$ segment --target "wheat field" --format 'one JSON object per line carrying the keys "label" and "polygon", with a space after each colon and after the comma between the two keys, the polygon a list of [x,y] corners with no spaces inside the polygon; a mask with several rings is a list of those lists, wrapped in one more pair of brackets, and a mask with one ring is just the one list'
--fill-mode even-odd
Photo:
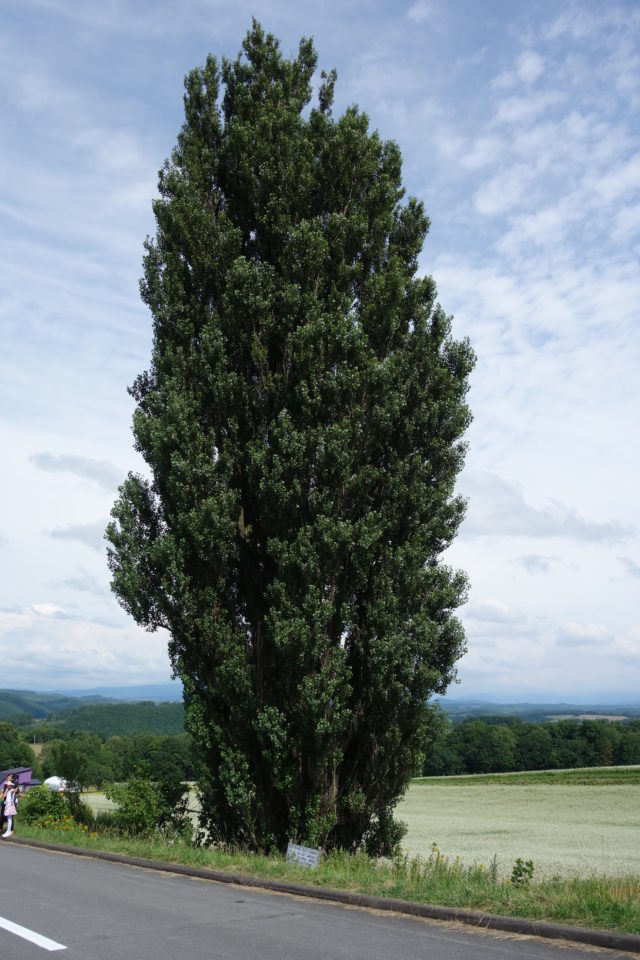
{"label": "wheat field", "polygon": [[458,855],[466,865],[483,863],[487,868],[495,855],[500,875],[509,875],[517,857],[534,861],[536,877],[608,876],[613,877],[640,873],[640,786],[631,784],[585,785],[581,784],[474,782],[448,782],[443,778],[413,783],[397,809],[397,817],[407,823],[408,831],[402,842],[409,854],[428,857],[434,842],[445,857],[454,861]]}

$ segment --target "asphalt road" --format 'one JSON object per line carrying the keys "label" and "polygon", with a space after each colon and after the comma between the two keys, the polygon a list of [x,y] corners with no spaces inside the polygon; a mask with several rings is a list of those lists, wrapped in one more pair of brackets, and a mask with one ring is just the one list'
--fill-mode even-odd
{"label": "asphalt road", "polygon": [[489,960],[590,960],[623,956],[612,952],[571,946],[376,913],[231,886],[19,846],[9,842],[0,843],[0,956],[15,960],[56,955],[81,960],[272,960]]}

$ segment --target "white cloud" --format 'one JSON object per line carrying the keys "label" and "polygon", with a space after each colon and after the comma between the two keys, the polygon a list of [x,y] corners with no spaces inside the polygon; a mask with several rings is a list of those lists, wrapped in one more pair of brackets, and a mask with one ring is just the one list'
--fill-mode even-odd
{"label": "white cloud", "polygon": [[534,538],[563,538],[584,543],[615,543],[630,537],[634,533],[631,526],[613,519],[602,522],[589,520],[582,517],[576,511],[553,499],[548,499],[544,506],[538,508],[528,503],[518,486],[489,471],[479,472],[467,472],[463,478],[462,491],[470,499],[467,517],[464,523],[464,536],[516,537],[523,536]]}
{"label": "white cloud", "polygon": [[482,135],[475,140],[470,148],[464,146],[459,153],[459,162],[462,167],[470,170],[474,170],[491,165],[495,165],[502,155],[505,145],[502,138],[494,134]]}
{"label": "white cloud", "polygon": [[640,667],[640,626],[632,628],[624,634],[620,634],[616,635],[612,647],[612,652],[617,662],[621,664],[621,670],[625,669],[625,662],[630,669],[637,672]]}
{"label": "white cloud", "polygon": [[127,0],[110,0],[104,3],[88,2],[88,0],[23,0],[24,4],[45,15],[49,14],[67,21],[84,31],[89,29],[93,35],[108,32],[127,34],[137,34],[146,32],[148,36],[157,39],[180,30],[188,20],[187,13],[197,13],[199,7],[213,15],[217,8],[222,11],[225,5],[213,0],[202,0],[188,4],[181,17],[176,17],[174,8],[168,3],[158,0],[154,5],[153,16],[137,8]]}
{"label": "white cloud", "polygon": [[[60,618],[58,605],[45,603],[15,611],[0,611],[0,655],[3,665],[3,682],[8,687],[30,687],[114,685],[165,681],[170,674],[165,633],[150,634],[131,624],[109,626],[82,618]],[[46,634],[42,621],[47,619]]]}
{"label": "white cloud", "polygon": [[110,594],[109,588],[101,584],[97,577],[84,571],[70,577],[52,582],[52,586],[56,589],[67,589],[73,591],[92,594],[102,597],[109,596]]}
{"label": "white cloud", "polygon": [[107,519],[91,523],[77,524],[71,524],[62,528],[55,528],[49,532],[49,536],[53,539],[75,541],[89,547],[94,550],[105,553],[106,549],[104,535],[107,524]]}
{"label": "white cloud", "polygon": [[516,67],[516,72],[519,79],[524,83],[528,85],[533,84],[544,72],[544,62],[542,57],[537,52],[529,50],[522,53],[518,59]]}
{"label": "white cloud", "polygon": [[555,556],[535,554],[528,554],[524,556],[516,558],[514,562],[520,565],[530,574],[548,573],[551,567],[559,559]]}
{"label": "white cloud", "polygon": [[[566,201],[561,201],[555,205],[539,209],[532,213],[515,214],[511,219],[511,226],[496,244],[497,250],[512,259],[532,247],[543,248],[548,253],[550,249],[560,247],[566,243],[567,233],[578,218],[576,211],[569,206]],[[485,210],[479,208],[480,212],[493,214],[496,208]],[[499,178],[496,178],[496,185],[499,190]],[[521,197],[525,192],[524,187],[521,192]]]}
{"label": "white cloud", "polygon": [[640,564],[628,557],[620,556],[617,558],[623,565],[628,576],[638,579],[640,578]]}
{"label": "white cloud", "polygon": [[37,613],[47,617],[56,615],[57,614],[65,612],[63,608],[55,604],[46,602],[33,604],[32,609]]}
{"label": "white cloud", "polygon": [[17,75],[16,91],[22,107],[27,110],[34,111],[47,111],[55,108],[71,109],[77,102],[76,94],[68,87],[62,84],[54,82],[50,74],[46,73],[40,65],[32,65],[28,66],[23,64],[23,68]]}
{"label": "white cloud", "polygon": [[640,152],[628,159],[613,166],[607,173],[593,180],[593,188],[604,203],[609,204],[623,197],[636,193],[640,190]]}
{"label": "white cloud", "polygon": [[572,3],[569,8],[550,23],[543,27],[543,32],[549,39],[570,38],[577,41],[595,40],[598,46],[607,44],[608,40],[618,32],[628,35],[640,27],[640,17],[637,9],[632,6],[615,4],[591,7],[582,4]]}
{"label": "white cloud", "polygon": [[491,623],[505,623],[510,624],[526,622],[526,617],[521,611],[506,604],[500,601],[485,601],[487,602],[469,604],[464,611],[465,619],[484,621]]}
{"label": "white cloud", "polygon": [[32,454],[28,459],[37,467],[45,471],[68,473],[94,481],[103,489],[109,492],[115,492],[117,486],[123,479],[123,472],[107,461],[66,454],[57,455],[47,452]]}
{"label": "white cloud", "polygon": [[483,215],[493,217],[502,215],[517,207],[530,190],[530,186],[534,178],[534,171],[527,165],[514,165],[506,172],[498,174],[482,184],[476,192],[474,198],[474,205],[476,210]]}
{"label": "white cloud", "polygon": [[511,89],[519,83],[530,86],[538,80],[544,72],[544,60],[536,51],[526,50],[517,59],[513,69],[505,70],[490,82],[493,89],[499,91]]}
{"label": "white cloud", "polygon": [[499,102],[495,115],[494,123],[507,125],[514,124],[523,124],[531,121],[548,112],[551,107],[556,106],[564,100],[564,95],[558,91],[550,90],[533,95],[508,97]]}
{"label": "white cloud", "polygon": [[432,20],[440,13],[440,4],[431,0],[418,0],[407,10],[407,17],[416,23],[421,24]]}
{"label": "white cloud", "polygon": [[[92,126],[85,126],[77,130],[73,138],[73,147],[87,154],[91,162],[107,175],[123,174],[127,179],[131,170],[141,171],[145,169],[145,162],[139,137],[131,130],[112,128],[108,129]],[[155,177],[150,176],[148,185],[153,190]]]}
{"label": "white cloud", "polygon": [[640,234],[640,203],[630,206],[621,208],[615,216],[614,235],[618,242],[623,242],[630,238],[635,234]]}
{"label": "white cloud", "polygon": [[613,633],[602,624],[594,623],[582,623],[570,621],[563,626],[558,635],[557,643],[562,646],[587,646],[608,647],[614,638]]}

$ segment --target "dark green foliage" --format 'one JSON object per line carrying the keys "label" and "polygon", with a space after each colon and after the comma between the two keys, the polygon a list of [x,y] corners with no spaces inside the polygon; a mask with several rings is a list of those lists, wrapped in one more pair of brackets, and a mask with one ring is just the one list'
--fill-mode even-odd
{"label": "dark green foliage", "polygon": [[49,694],[30,691],[0,690],[0,719],[9,721],[16,725],[27,723],[33,718],[42,719],[52,712],[68,710],[86,703],[103,699],[99,697],[76,697],[64,694]]}
{"label": "dark green foliage", "polygon": [[132,770],[145,768],[153,778],[164,778],[169,775],[180,780],[194,780],[194,774],[191,752],[191,740],[186,734],[178,736],[155,737],[148,735],[139,735],[131,738],[115,737],[108,740],[104,746],[103,757],[105,763],[109,764],[111,773],[104,779],[122,780],[129,776]]}
{"label": "dark green foliage", "polygon": [[6,769],[19,766],[29,767],[33,769],[36,765],[36,759],[33,751],[13,725],[7,722],[0,722],[0,769]]}
{"label": "dark green foliage", "polygon": [[93,829],[99,821],[97,818],[103,815],[103,811],[95,812],[90,805],[82,800],[80,795],[73,798],[73,801],[69,800],[70,813],[77,824]]}
{"label": "dark green foliage", "polygon": [[52,791],[45,786],[31,787],[20,799],[19,808],[19,814],[20,820],[30,824],[41,825],[48,821],[53,821],[61,819],[69,813],[69,807],[63,795]]}
{"label": "dark green foliage", "polygon": [[[90,781],[88,776],[89,754],[87,750],[83,750],[80,743],[69,741],[55,741],[50,746],[50,753],[46,764],[43,758],[43,767],[48,775],[56,775],[66,780],[66,798],[69,804],[72,815],[76,815],[81,802],[80,795],[83,788],[89,785]],[[99,740],[96,745],[99,750]]]}
{"label": "dark green foliage", "polygon": [[24,712],[19,712],[15,713],[8,713],[2,718],[5,722],[9,723],[16,728],[23,728],[30,725],[33,721],[33,717],[31,714]]}
{"label": "dark green foliage", "polygon": [[57,728],[95,733],[104,739],[113,736],[128,736],[144,733],[165,735],[178,734],[184,732],[184,707],[182,703],[156,703],[149,701],[131,703],[96,704],[78,707],[71,710],[52,714],[46,719]]}
{"label": "dark green foliage", "polygon": [[[135,700],[131,695],[107,699],[101,694],[74,696],[70,694],[52,694],[30,691],[0,690],[0,719],[18,727],[30,726],[34,720],[39,724],[45,719],[65,723],[72,720],[76,709],[82,720],[78,727],[96,732],[103,736],[141,732],[172,733],[182,729],[182,705],[175,703],[170,686],[166,685],[145,685],[134,688],[113,688],[115,692],[132,690],[139,691],[140,695]],[[108,727],[110,722],[118,724],[118,729],[104,731],[101,726]],[[153,702],[157,708],[157,712],[150,711],[148,705]],[[161,693],[166,698],[164,702],[159,702]],[[146,699],[142,701],[142,694],[148,690]],[[129,729],[124,729],[130,719],[131,725]],[[104,718],[103,725],[100,718]]]}
{"label": "dark green foliage", "polygon": [[45,744],[53,740],[60,739],[65,739],[73,732],[58,726],[54,723],[41,721],[36,724],[32,723],[27,726],[20,729],[21,735],[29,742],[41,744]]}
{"label": "dark green foliage", "polygon": [[[41,757],[44,775],[59,774],[56,751],[61,743],[71,743],[85,762],[83,774],[86,784],[100,787],[103,782],[123,779],[141,763],[149,763],[152,770],[160,770],[170,763],[173,773],[182,779],[193,779],[194,773],[192,764],[190,739],[185,733],[176,733],[184,729],[184,709],[181,703],[142,703],[109,704],[81,707],[68,712],[53,715],[49,722],[31,726],[24,731],[24,736],[45,744]],[[157,735],[167,731],[176,731],[175,735]]]}
{"label": "dark green foliage", "polygon": [[82,779],[84,784],[100,787],[103,782],[125,780],[134,770],[145,768],[152,777],[170,777],[182,780],[194,780],[190,738],[185,734],[174,736],[153,736],[145,733],[132,737],[111,737],[104,744],[97,735],[74,731],[57,731],[58,739],[46,739],[41,758],[44,776],[61,775],[58,762],[59,755],[67,748],[82,758],[83,766]]}
{"label": "dark green foliage", "polygon": [[510,879],[512,884],[517,887],[527,887],[533,879],[535,870],[533,860],[524,861],[519,856],[515,861]]}
{"label": "dark green foliage", "polygon": [[138,771],[124,782],[110,785],[105,792],[107,797],[115,802],[118,806],[111,816],[115,825],[125,833],[136,835],[148,835],[160,829],[169,827],[180,830],[185,829],[187,801],[186,797],[187,785],[177,780],[152,780],[142,771]]}
{"label": "dark green foliage", "polygon": [[516,717],[508,720],[493,718],[491,722],[476,720],[464,721],[454,726],[445,727],[427,753],[423,771],[425,775],[451,775],[463,773],[491,773],[509,771],[568,769],[578,767],[592,767],[604,765],[640,763],[640,719],[624,722],[610,722],[598,720],[522,723]]}
{"label": "dark green foliage", "polygon": [[[49,745],[49,749],[42,759],[43,771],[46,777],[55,775],[65,779],[70,786],[74,785],[78,790],[87,785],[88,781],[86,775],[89,756],[89,752],[86,748],[86,737],[84,745],[76,740],[54,741]],[[99,740],[97,745],[99,749]]]}
{"label": "dark green foliage", "polygon": [[464,647],[464,633],[453,613],[465,597],[465,577],[439,562],[463,518],[464,503],[453,491],[465,452],[461,438],[471,418],[464,399],[474,359],[468,343],[452,340],[450,319],[437,304],[434,280],[415,274],[429,222],[419,201],[403,201],[400,151],[369,130],[367,117],[351,106],[337,121],[331,115],[335,74],[322,75],[318,106],[309,108],[316,57],[311,40],[302,40],[297,58],[284,60],[276,41],[255,24],[243,44],[245,56],[219,66],[213,57],[186,78],[185,121],[171,158],[160,171],[156,238],[147,242],[141,295],[153,314],[154,342],[150,368],[133,383],[135,445],[150,468],[151,480],[131,474],[122,486],[107,533],[112,585],[123,606],[147,629],[167,628],[172,663],[185,684],[186,726],[199,748],[203,820],[211,835],[259,846],[285,846],[287,839],[388,853],[401,835],[391,811],[421,764],[428,738],[429,696],[447,688]]}
{"label": "dark green foliage", "polygon": [[0,718],[17,726],[25,718],[44,718],[52,708],[50,702],[46,702],[47,698],[40,698],[37,694],[26,691],[1,690],[0,695]]}
{"label": "dark green foliage", "polygon": [[155,785],[149,780],[140,776],[135,776],[123,783],[110,785],[106,790],[106,796],[118,805],[112,816],[116,825],[125,832],[135,834],[147,834],[153,832],[159,823],[160,817],[160,799]]}
{"label": "dark green foliage", "polygon": [[49,740],[43,748],[40,758],[44,777],[58,776],[67,781],[67,796],[74,817],[77,816],[81,790],[90,785],[100,785],[104,778],[101,762],[102,744],[98,736],[82,733],[76,733],[63,739]]}
{"label": "dark green foliage", "polygon": [[524,724],[515,730],[517,740],[516,751],[516,757],[513,769],[533,770],[550,769],[553,763],[553,748],[554,740],[553,733],[557,734],[557,729],[551,730],[547,724]]}

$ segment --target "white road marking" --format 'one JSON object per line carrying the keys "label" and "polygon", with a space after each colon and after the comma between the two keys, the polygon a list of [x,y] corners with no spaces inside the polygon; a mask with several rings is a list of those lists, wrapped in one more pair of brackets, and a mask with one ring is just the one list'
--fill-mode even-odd
{"label": "white road marking", "polygon": [[67,947],[52,940],[2,917],[0,917],[0,927],[46,950],[51,951],[65,950]]}

